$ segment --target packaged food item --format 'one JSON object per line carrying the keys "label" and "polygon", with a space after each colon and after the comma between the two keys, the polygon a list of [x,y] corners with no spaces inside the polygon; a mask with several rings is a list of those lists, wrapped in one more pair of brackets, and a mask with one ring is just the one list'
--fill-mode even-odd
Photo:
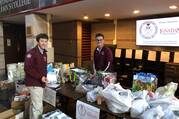
{"label": "packaged food item", "polygon": [[135,91],[133,92],[141,90],[146,90],[154,92],[156,90],[157,86],[158,78],[156,77],[157,76],[151,73],[147,73],[141,72],[140,73],[136,73],[133,77],[133,82],[132,91]]}

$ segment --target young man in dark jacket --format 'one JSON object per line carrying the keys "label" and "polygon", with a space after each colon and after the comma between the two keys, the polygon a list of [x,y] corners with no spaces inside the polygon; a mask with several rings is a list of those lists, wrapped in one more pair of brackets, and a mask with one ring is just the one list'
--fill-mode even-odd
{"label": "young man in dark jacket", "polygon": [[112,71],[112,67],[113,57],[112,52],[109,48],[104,46],[104,35],[100,33],[98,33],[97,35],[96,33],[96,38],[97,46],[94,52],[94,62],[93,67],[94,73],[95,75],[96,71],[105,71],[110,72]]}
{"label": "young man in dark jacket", "polygon": [[43,112],[43,88],[47,83],[47,77],[46,79],[47,71],[47,58],[46,49],[48,41],[48,36],[45,34],[41,33],[36,36],[37,46],[33,48],[26,53],[24,69],[25,71],[25,83],[29,90],[30,94],[31,101],[30,108],[30,119],[40,119]]}

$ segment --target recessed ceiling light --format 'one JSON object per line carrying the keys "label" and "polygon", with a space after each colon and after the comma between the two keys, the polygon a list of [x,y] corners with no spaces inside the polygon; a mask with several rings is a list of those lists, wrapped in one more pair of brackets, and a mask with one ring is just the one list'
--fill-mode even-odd
{"label": "recessed ceiling light", "polygon": [[84,16],[83,19],[87,20],[89,17],[88,16]]}
{"label": "recessed ceiling light", "polygon": [[168,7],[171,9],[177,9],[177,6],[176,5],[172,5]]}
{"label": "recessed ceiling light", "polygon": [[140,13],[140,10],[134,10],[133,13],[136,14]]}
{"label": "recessed ceiling light", "polygon": [[106,17],[110,17],[110,13],[105,13],[104,16]]}

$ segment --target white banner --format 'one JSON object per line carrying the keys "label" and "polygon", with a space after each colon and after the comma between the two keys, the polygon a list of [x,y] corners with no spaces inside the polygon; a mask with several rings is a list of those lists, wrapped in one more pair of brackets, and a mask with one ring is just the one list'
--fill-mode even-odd
{"label": "white banner", "polygon": [[46,87],[45,86],[44,91],[43,100],[48,103],[54,106],[55,108],[56,106],[56,91],[50,88]]}
{"label": "white banner", "polygon": [[170,17],[166,18],[152,19],[141,20],[137,20],[136,25],[136,44],[139,45],[159,46],[179,46],[179,17]]}
{"label": "white banner", "polygon": [[76,119],[99,119],[100,113],[100,109],[93,106],[85,103],[78,100],[76,106]]}

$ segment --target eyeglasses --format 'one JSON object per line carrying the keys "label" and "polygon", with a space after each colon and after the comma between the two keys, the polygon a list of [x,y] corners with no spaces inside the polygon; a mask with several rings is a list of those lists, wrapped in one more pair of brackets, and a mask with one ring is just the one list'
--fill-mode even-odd
{"label": "eyeglasses", "polygon": [[96,39],[96,41],[102,41],[104,39]]}

